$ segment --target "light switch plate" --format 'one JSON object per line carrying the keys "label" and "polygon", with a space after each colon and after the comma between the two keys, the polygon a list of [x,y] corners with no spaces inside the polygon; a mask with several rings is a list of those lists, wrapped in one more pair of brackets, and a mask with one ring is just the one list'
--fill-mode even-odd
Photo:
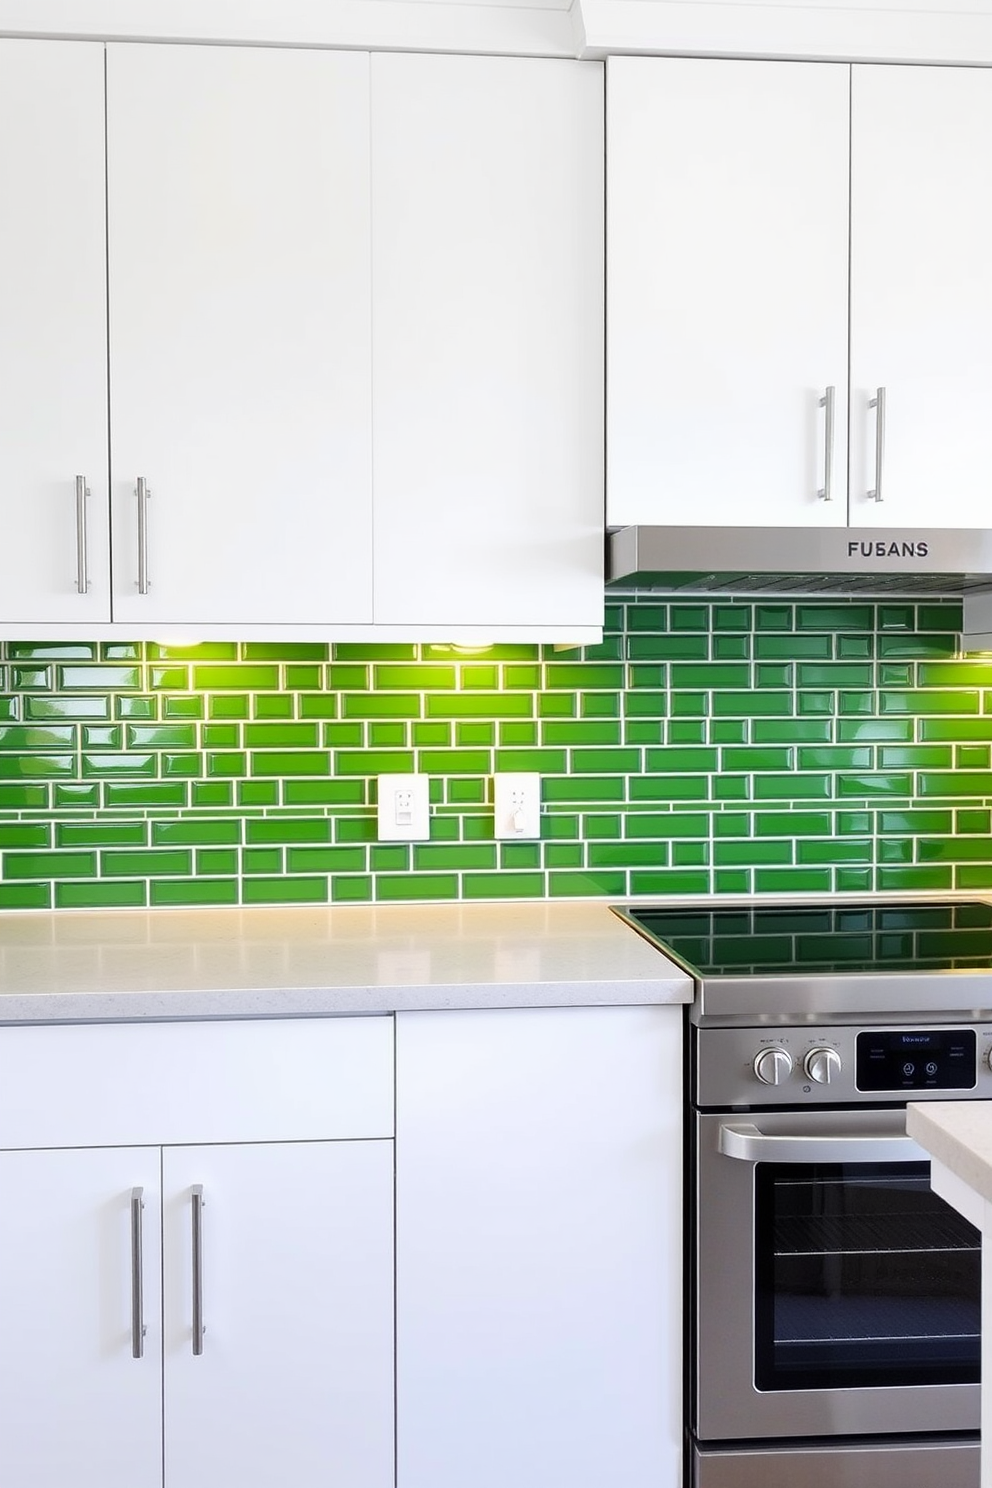
{"label": "light switch plate", "polygon": [[513,773],[494,775],[494,830],[496,839],[530,840],[540,838],[541,776],[536,773]]}
{"label": "light switch plate", "polygon": [[430,839],[430,825],[429,780],[427,776],[411,774],[388,774],[377,777],[377,834],[380,841],[421,841]]}

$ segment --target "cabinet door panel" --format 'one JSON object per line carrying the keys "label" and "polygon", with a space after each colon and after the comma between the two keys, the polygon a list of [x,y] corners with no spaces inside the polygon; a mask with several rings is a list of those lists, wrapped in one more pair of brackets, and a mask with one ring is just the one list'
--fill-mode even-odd
{"label": "cabinet door panel", "polygon": [[[986,186],[992,149],[992,74],[983,68],[854,67],[852,89],[851,430],[851,518],[853,525],[988,527],[992,468],[992,272],[992,199]],[[882,502],[867,496],[875,486],[875,415],[868,403],[881,385],[887,389]]]}
{"label": "cabinet door panel", "polygon": [[[842,525],[845,521],[848,273],[848,150],[849,68],[841,65],[612,57],[608,64],[608,358],[607,519],[610,524]],[[824,484],[824,411],[818,406],[828,384],[836,387],[833,500],[818,499]]]}
{"label": "cabinet door panel", "polygon": [[[162,1488],[159,1151],[155,1149],[94,1149],[0,1152],[0,1336],[4,1362],[0,1407],[0,1480],[6,1488],[68,1488],[74,1484],[114,1488]],[[144,1188],[143,1253],[144,1355],[135,1360],[132,1351],[131,1189]]]}
{"label": "cabinet door panel", "polygon": [[[384,1141],[166,1148],[163,1155],[165,1203],[165,1475],[169,1488],[289,1488],[329,1488],[392,1488],[394,1479],[393,1424],[393,1143]],[[192,1354],[191,1188],[202,1184],[203,1353]]]}
{"label": "cabinet door panel", "polygon": [[681,1011],[680,1007],[399,1014],[397,1018],[397,1384],[398,1488],[665,1488],[679,1481],[681,1453]]}
{"label": "cabinet door panel", "polygon": [[[108,50],[108,146],[111,414],[114,544],[114,619],[182,623],[370,621],[371,617],[368,57],[363,54],[213,47],[112,45]],[[148,594],[138,595],[137,477],[148,480]]]}
{"label": "cabinet door panel", "polygon": [[372,58],[376,621],[387,625],[602,625],[603,295],[602,68],[597,64],[527,59],[381,54]]}
{"label": "cabinet door panel", "polygon": [[[4,225],[0,238],[0,487],[5,536],[0,548],[0,618],[2,622],[104,621],[110,619],[108,498],[106,438],[107,408],[103,47],[92,44],[0,40],[0,188]],[[88,592],[78,590],[76,476],[86,479],[90,492],[86,505]]]}

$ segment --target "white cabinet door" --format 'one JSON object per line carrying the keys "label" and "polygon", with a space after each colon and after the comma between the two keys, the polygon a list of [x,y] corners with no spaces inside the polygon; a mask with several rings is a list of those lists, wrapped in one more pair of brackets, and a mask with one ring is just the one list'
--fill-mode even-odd
{"label": "white cabinet door", "polygon": [[[163,1152],[165,1332],[165,1481],[173,1488],[392,1488],[394,1481],[393,1414],[393,1143],[372,1140],[167,1148]],[[202,1354],[193,1354],[192,1188],[202,1184]]]}
{"label": "white cabinet door", "polygon": [[399,1488],[673,1488],[680,1482],[682,1152],[680,1007],[414,1013],[397,1015],[397,1395]]}
{"label": "white cabinet door", "polygon": [[[988,527],[992,516],[992,222],[992,198],[987,187],[992,149],[992,74],[985,68],[854,67],[852,86],[851,428],[851,518],[853,525]],[[880,387],[886,389],[881,502],[867,496],[876,486],[876,411],[868,407]]]}
{"label": "white cabinet door", "polygon": [[[849,69],[839,65],[618,57],[608,61],[608,421],[607,518],[609,525],[843,525],[847,519],[845,494],[847,393]],[[832,501],[820,499],[825,486],[825,409],[819,405],[828,385],[835,388]]]}
{"label": "white cabinet door", "polygon": [[602,625],[603,333],[603,131],[601,63],[383,53],[372,57],[373,276],[374,321],[375,621],[380,624],[457,626],[594,626]]}
{"label": "white cabinet door", "polygon": [[[3,220],[0,242],[0,505],[5,535],[0,547],[0,622],[106,621],[110,616],[107,463],[107,402],[103,48],[95,44],[5,40],[0,41],[0,198]],[[77,512],[76,478],[81,476],[90,493]],[[82,559],[83,535],[76,523],[86,526],[85,565]]]}
{"label": "white cabinet door", "polygon": [[[203,624],[368,622],[371,618],[370,367],[368,56],[362,53],[114,44],[108,48],[108,185],[114,620]],[[138,478],[148,483],[146,593],[139,593]]]}
{"label": "white cabinet door", "polygon": [[[6,1488],[68,1488],[72,1485],[97,1485],[101,1488],[162,1488],[159,1150],[155,1148],[0,1152],[0,1480]],[[136,1186],[144,1190],[142,1296],[145,1328],[142,1357],[134,1358],[131,1193]]]}

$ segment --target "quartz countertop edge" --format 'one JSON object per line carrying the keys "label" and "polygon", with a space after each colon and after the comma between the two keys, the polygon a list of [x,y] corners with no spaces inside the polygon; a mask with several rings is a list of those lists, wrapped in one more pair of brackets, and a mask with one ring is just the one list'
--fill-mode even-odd
{"label": "quartz countertop edge", "polygon": [[992,1202],[992,1100],[910,1102],[907,1106],[906,1132],[937,1162],[986,1202]]}
{"label": "quartz countertop edge", "polygon": [[500,903],[28,912],[0,914],[0,1023],[307,1016],[436,1010],[680,1004],[693,999],[693,980],[601,902]]}

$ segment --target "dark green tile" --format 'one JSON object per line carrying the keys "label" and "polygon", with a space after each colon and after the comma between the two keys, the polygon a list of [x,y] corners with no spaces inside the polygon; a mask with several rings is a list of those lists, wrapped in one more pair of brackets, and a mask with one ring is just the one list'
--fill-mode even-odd
{"label": "dark green tile", "polygon": [[875,694],[871,692],[860,693],[854,692],[839,692],[837,700],[838,712],[842,715],[874,715],[877,711]]}
{"label": "dark green tile", "polygon": [[798,838],[818,836],[823,837],[831,835],[835,820],[830,812],[773,811],[758,811],[754,817],[754,830],[759,837],[775,836]]}
{"label": "dark green tile", "polygon": [[956,632],[962,630],[962,602],[958,600],[951,600],[938,604],[920,604],[917,608],[916,624],[919,630],[924,631],[929,630],[951,632]]}
{"label": "dark green tile", "polygon": [[864,774],[838,775],[837,780],[838,795],[843,798],[860,797],[867,798],[901,796],[909,796],[912,792],[912,776],[903,774],[886,774],[876,772],[872,774]]}
{"label": "dark green tile", "polygon": [[569,814],[549,812],[542,817],[542,833],[547,839],[566,840],[579,840],[581,836],[579,817]]}
{"label": "dark green tile", "polygon": [[104,804],[108,807],[180,807],[187,804],[187,786],[182,781],[156,784],[150,783],[134,784],[108,783],[103,786]]}
{"label": "dark green tile", "polygon": [[709,638],[705,635],[636,635],[629,637],[627,648],[629,659],[634,662],[657,661],[707,661],[709,654]]}
{"label": "dark green tile", "polygon": [[95,660],[97,655],[97,644],[89,642],[23,642],[11,641],[6,644],[7,658],[12,661],[68,660]]}
{"label": "dark green tile", "polygon": [[873,764],[873,750],[869,747],[839,746],[835,747],[800,747],[797,752],[798,769],[831,770],[859,770],[870,769]]}
{"label": "dark green tile", "polygon": [[[633,692],[627,694],[624,700],[624,712],[627,717],[666,717],[669,711],[667,698],[664,693],[656,692]],[[700,712],[704,711],[701,707]]]}
{"label": "dark green tile", "polygon": [[838,659],[846,661],[870,660],[874,653],[874,636],[869,635],[849,636],[838,635],[836,639],[836,651]]}
{"label": "dark green tile", "polygon": [[835,869],[835,890],[839,893],[859,893],[870,892],[872,887],[872,870],[868,868],[856,868],[846,867]]}
{"label": "dark green tile", "polygon": [[746,869],[717,870],[714,874],[714,890],[719,894],[748,894],[751,890],[751,871]]}
{"label": "dark green tile", "polygon": [[[641,751],[637,749],[596,749],[574,748],[571,752],[571,769],[578,774],[591,773],[636,773],[641,767]],[[503,757],[502,752],[498,758],[498,768],[508,768],[499,764]]]}
{"label": "dark green tile", "polygon": [[778,840],[750,841],[743,839],[721,839],[714,843],[714,863],[721,867],[789,864],[793,863],[793,845],[791,841]]}
{"label": "dark green tile", "polygon": [[731,838],[750,837],[752,830],[752,818],[750,813],[725,810],[714,813],[712,824],[714,838]]}
{"label": "dark green tile", "polygon": [[587,841],[598,839],[619,838],[622,831],[622,819],[619,815],[591,814],[584,817],[582,823],[582,832]]}
{"label": "dark green tile", "polygon": [[737,631],[750,631],[752,624],[752,608],[750,604],[740,604],[714,605],[712,610],[711,625],[714,632]]}
{"label": "dark green tile", "polygon": [[800,664],[797,669],[797,681],[800,688],[871,688],[873,681],[873,668],[871,664],[860,665],[853,663],[838,663],[825,664]]}
{"label": "dark green tile", "polygon": [[757,604],[754,611],[754,627],[756,631],[791,631],[795,628],[793,607],[789,605]]}
{"label": "dark green tile", "polygon": [[794,668],[789,664],[773,663],[760,663],[755,666],[754,673],[754,686],[763,689],[789,687],[794,686]]}
{"label": "dark green tile", "polygon": [[743,717],[774,716],[789,717],[793,711],[793,701],[791,692],[768,691],[764,692],[715,692],[712,698],[712,712],[714,717],[738,716]]}
{"label": "dark green tile", "polygon": [[988,834],[992,829],[992,812],[982,809],[962,809],[955,812],[954,823],[954,829],[957,834],[974,833]]}
{"label": "dark green tile", "polygon": [[[73,809],[98,807],[101,803],[101,786],[94,784],[64,784],[56,782],[53,788],[53,803],[56,809],[68,808]],[[1,787],[0,789],[0,802],[6,801]]]}
{"label": "dark green tile", "polygon": [[877,854],[879,863],[889,864],[896,863],[911,863],[913,859],[913,844],[911,840],[905,839],[883,839],[878,840],[877,847]]}
{"label": "dark green tile", "polygon": [[674,730],[689,727],[698,727],[701,732],[698,742],[702,743],[708,726],[710,744],[720,744],[743,745],[747,743],[750,726],[747,720],[715,720],[707,725],[703,723],[697,724],[680,723],[674,722],[669,725],[669,736],[674,741]]}
{"label": "dark green tile", "polygon": [[[667,727],[667,737],[666,741],[669,746],[690,745],[704,745],[707,741],[707,723],[703,720],[672,720]],[[720,726],[734,731],[743,730],[746,726],[735,721]],[[713,742],[743,742],[743,737],[733,737],[725,740],[714,739]]]}
{"label": "dark green tile", "polygon": [[547,671],[547,684],[549,688],[577,691],[590,690],[620,691],[625,683],[625,673],[622,665],[592,663],[588,664],[562,664],[549,664]]}
{"label": "dark green tile", "polygon": [[717,770],[719,761],[718,750],[711,748],[682,748],[670,745],[660,749],[650,749],[646,751],[645,765],[648,772],[688,772],[707,773]]}
{"label": "dark green tile", "polygon": [[145,883],[121,881],[112,881],[56,883],[54,887],[54,897],[55,907],[61,909],[76,909],[126,907],[144,907],[147,903],[147,892]]}
{"label": "dark green tile", "polygon": [[49,787],[41,784],[5,784],[0,781],[0,809],[20,810],[25,809],[46,809],[49,804]]}
{"label": "dark green tile", "polygon": [[672,602],[669,607],[669,626],[673,631],[699,630],[708,631],[710,626],[710,610],[708,605],[702,604],[686,605]]}
{"label": "dark green tile", "polygon": [[804,635],[760,634],[755,639],[755,658],[760,661],[829,661],[833,654],[833,638],[828,635]]}
{"label": "dark green tile", "polygon": [[754,870],[754,887],[756,893],[828,893],[831,888],[831,872],[829,868],[804,867],[788,868],[758,868]]}
{"label": "dark green tile", "polygon": [[721,767],[722,771],[744,772],[775,770],[781,771],[790,769],[792,765],[792,749],[784,747],[748,747],[740,748],[726,747],[721,752]]}
{"label": "dark green tile", "polygon": [[126,740],[128,749],[181,748],[195,748],[197,742],[195,726],[188,724],[127,725]]}
{"label": "dark green tile", "polygon": [[890,718],[886,719],[866,718],[844,718],[837,721],[837,738],[841,744],[883,742],[902,743],[910,743],[914,736],[914,720],[906,718]]}
{"label": "dark green tile", "polygon": [[[877,752],[879,769],[909,769],[927,767],[939,769],[953,767],[953,750],[949,747],[934,745],[920,746],[880,746]],[[987,758],[983,763],[988,764]]]}
{"label": "dark green tile", "polygon": [[836,711],[835,695],[828,692],[805,692],[797,695],[796,704],[796,711],[801,717],[812,716],[833,716]]}
{"label": "dark green tile", "polygon": [[598,721],[572,721],[562,722],[550,721],[543,723],[541,731],[543,745],[619,745],[621,733],[619,721],[611,719]]}
{"label": "dark green tile", "polygon": [[584,847],[576,842],[548,843],[545,850],[545,867],[549,869],[568,869],[583,868],[585,863]]}
{"label": "dark green tile", "polygon": [[750,793],[749,778],[745,776],[722,775],[715,778],[712,783],[713,797],[715,801],[741,801],[749,799]]}
{"label": "dark green tile", "polygon": [[954,654],[954,637],[939,635],[919,636],[879,635],[878,640],[878,656],[880,660],[949,660]]}
{"label": "dark green tile", "polygon": [[953,763],[960,769],[989,769],[992,762],[992,751],[988,745],[960,745],[953,751],[954,755]]}
{"label": "dark green tile", "polygon": [[643,632],[648,631],[665,632],[668,626],[668,614],[667,605],[644,602],[631,602],[626,607],[627,629],[632,632]]}
{"label": "dark green tile", "polygon": [[757,801],[800,799],[831,799],[833,792],[833,776],[808,773],[791,775],[757,775],[754,781],[754,796]]}
{"label": "dark green tile", "polygon": [[876,622],[879,631],[903,631],[915,629],[916,621],[916,614],[912,604],[892,605],[883,605],[878,606]]}
{"label": "dark green tile", "polygon": [[800,604],[796,605],[796,626],[799,631],[866,631],[873,628],[875,616],[873,606],[856,604]]}
{"label": "dark green tile", "polygon": [[32,749],[49,750],[61,750],[74,748],[76,740],[76,730],[72,725],[60,726],[13,725],[0,728],[0,751],[14,751],[19,752]]}
{"label": "dark green tile", "polygon": [[248,878],[243,882],[242,895],[244,904],[328,902],[328,887],[326,878],[290,878],[284,877],[266,878]]}
{"label": "dark green tile", "polygon": [[952,888],[954,872],[950,866],[906,867],[888,867],[880,866],[877,870],[877,888],[881,891],[893,891],[948,890]]}

